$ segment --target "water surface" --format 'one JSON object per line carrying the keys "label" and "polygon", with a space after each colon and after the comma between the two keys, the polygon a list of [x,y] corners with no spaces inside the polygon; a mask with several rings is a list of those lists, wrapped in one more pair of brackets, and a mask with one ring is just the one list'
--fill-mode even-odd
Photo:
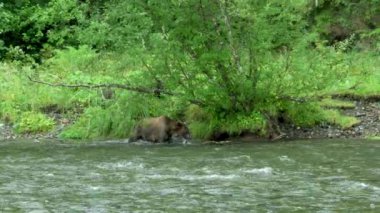
{"label": "water surface", "polygon": [[53,142],[42,143],[8,142],[0,142],[0,212],[160,212],[380,212],[380,141],[354,141],[344,140],[338,141],[329,140],[325,141],[294,141],[271,143],[241,143],[223,146],[194,144],[190,145],[137,145],[118,143],[96,142],[82,145]]}

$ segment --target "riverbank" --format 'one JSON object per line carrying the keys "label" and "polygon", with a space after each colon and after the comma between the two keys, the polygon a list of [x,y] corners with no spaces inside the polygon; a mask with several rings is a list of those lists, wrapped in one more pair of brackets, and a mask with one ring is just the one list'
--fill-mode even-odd
{"label": "riverbank", "polygon": [[[338,110],[344,115],[357,118],[359,122],[351,127],[347,128],[343,128],[336,125],[326,124],[321,124],[311,127],[300,127],[287,123],[279,123],[279,129],[281,134],[272,139],[274,140],[289,139],[301,139],[346,138],[370,138],[375,139],[380,138],[380,102],[371,100],[357,100],[353,102],[353,107],[342,107]],[[17,134],[13,129],[11,125],[0,123],[0,141],[4,140],[25,139],[57,139],[59,134],[63,131],[64,128],[72,124],[74,122],[55,114],[51,114],[50,117],[54,118],[56,123],[55,128],[51,131],[46,133],[30,134]],[[242,139],[245,140],[257,140],[258,138],[254,136],[248,136]]]}
{"label": "riverbank", "polygon": [[338,126],[334,125],[322,124],[309,128],[303,128],[295,126],[290,124],[280,125],[281,131],[285,134],[283,138],[290,139],[300,139],[323,138],[380,138],[380,102],[375,102],[367,100],[360,100],[354,102],[354,108],[344,108],[340,109],[341,113],[345,115],[357,118],[359,121],[358,123],[349,128],[342,128]]}

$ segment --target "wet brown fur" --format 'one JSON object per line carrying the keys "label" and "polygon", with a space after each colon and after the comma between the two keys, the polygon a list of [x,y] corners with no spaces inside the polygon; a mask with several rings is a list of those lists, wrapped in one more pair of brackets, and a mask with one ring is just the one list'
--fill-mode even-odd
{"label": "wet brown fur", "polygon": [[134,133],[130,139],[131,142],[141,139],[147,141],[156,143],[169,142],[174,138],[178,138],[189,139],[190,137],[189,131],[186,125],[180,122],[171,119],[165,116],[159,116],[161,117],[147,118],[141,121],[136,127]]}

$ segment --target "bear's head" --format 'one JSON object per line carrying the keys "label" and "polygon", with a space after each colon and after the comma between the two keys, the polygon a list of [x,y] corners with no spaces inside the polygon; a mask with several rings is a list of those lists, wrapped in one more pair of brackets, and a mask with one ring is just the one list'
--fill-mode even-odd
{"label": "bear's head", "polygon": [[170,132],[172,139],[176,141],[178,140],[182,140],[183,143],[187,143],[187,141],[191,139],[191,135],[189,130],[187,126],[183,123],[175,121],[173,121],[170,126],[171,126],[170,131],[172,132]]}

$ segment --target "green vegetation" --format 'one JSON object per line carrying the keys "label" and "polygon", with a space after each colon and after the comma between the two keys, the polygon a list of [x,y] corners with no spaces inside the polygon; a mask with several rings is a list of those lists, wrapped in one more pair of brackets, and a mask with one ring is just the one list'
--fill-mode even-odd
{"label": "green vegetation", "polygon": [[348,109],[352,109],[355,108],[355,103],[351,101],[346,101],[334,99],[329,98],[325,98],[320,101],[319,104],[321,107],[330,108]]}
{"label": "green vegetation", "polygon": [[338,110],[325,110],[324,112],[324,116],[323,116],[327,121],[328,123],[338,125],[343,129],[346,129],[354,126],[362,122],[355,117],[341,115]]}
{"label": "green vegetation", "polygon": [[[144,117],[166,115],[186,121],[195,137],[207,138],[218,132],[226,132],[231,135],[237,135],[247,131],[262,135],[270,134],[270,125],[279,115],[298,126],[311,126],[322,123],[329,123],[348,128],[358,123],[356,119],[341,115],[336,111],[327,108],[351,108],[353,103],[333,101],[323,97],[340,96],[380,97],[380,15],[379,0],[359,0],[351,2],[338,0],[328,1],[300,0],[287,2],[278,0],[260,1],[235,0],[201,1],[197,0],[181,1],[154,0],[150,1],[121,0],[111,1],[39,0],[23,0],[0,3],[0,83],[0,119],[11,124],[21,133],[47,131],[54,126],[54,114],[60,114],[72,122],[59,136],[67,138],[127,137],[137,121]],[[105,97],[104,89],[111,89],[113,97]]]}
{"label": "green vegetation", "polygon": [[18,124],[16,126],[17,131],[21,133],[32,133],[48,131],[49,130],[53,128],[54,122],[51,118],[46,117],[45,115],[40,113],[25,112],[20,115],[20,116]]}
{"label": "green vegetation", "polygon": [[367,138],[367,139],[372,140],[380,140],[380,137],[378,136],[370,136],[368,137]]}

